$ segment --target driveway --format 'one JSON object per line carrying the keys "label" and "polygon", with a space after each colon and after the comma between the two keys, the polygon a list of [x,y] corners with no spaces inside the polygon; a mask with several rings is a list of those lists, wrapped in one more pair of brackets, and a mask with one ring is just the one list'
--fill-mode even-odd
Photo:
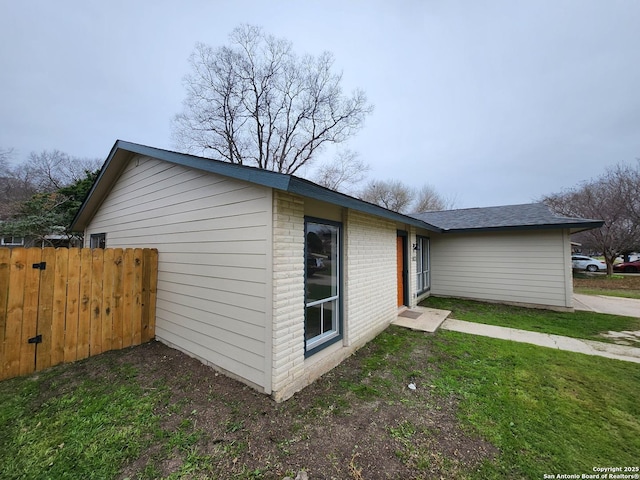
{"label": "driveway", "polygon": [[599,295],[587,295],[574,293],[574,309],[579,310],[590,311],[598,313],[602,313],[634,317],[640,318],[640,299],[632,299]]}

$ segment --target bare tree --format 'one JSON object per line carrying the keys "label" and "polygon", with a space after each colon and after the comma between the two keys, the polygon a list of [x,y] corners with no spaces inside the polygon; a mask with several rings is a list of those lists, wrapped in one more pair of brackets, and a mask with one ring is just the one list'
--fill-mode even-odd
{"label": "bare tree", "polygon": [[388,181],[370,181],[359,195],[359,198],[369,202],[400,213],[408,213],[449,209],[454,208],[455,204],[455,200],[451,199],[447,199],[441,195],[430,185],[425,185],[419,189],[415,189],[399,181],[392,180]]}
{"label": "bare tree", "polygon": [[413,191],[411,188],[399,181],[391,180],[387,181],[370,181],[365,188],[360,194],[360,198],[366,201],[400,213],[407,213],[413,200]]}
{"label": "bare tree", "polygon": [[327,188],[345,193],[350,193],[360,183],[366,178],[366,174],[370,170],[370,166],[360,159],[358,153],[350,150],[344,150],[337,153],[332,162],[321,165],[316,175],[315,182]]}
{"label": "bare tree", "polygon": [[18,163],[14,166],[9,163],[12,152],[11,150],[0,150],[0,196],[3,200],[0,204],[0,220],[6,221],[10,220],[14,221],[19,217],[24,216],[24,207],[36,194],[49,194],[86,180],[89,174],[95,172],[99,167],[102,161],[95,159],[73,157],[57,150],[52,151],[32,152],[26,161]]}
{"label": "bare tree", "polygon": [[19,210],[20,202],[27,200],[31,195],[35,193],[35,188],[22,173],[24,173],[19,167],[15,167],[10,163],[13,155],[13,149],[0,149],[0,197],[2,200],[0,203],[0,220],[5,220],[9,218]]}
{"label": "bare tree", "polygon": [[191,72],[184,81],[187,93],[182,112],[174,118],[173,135],[176,146],[181,150],[198,153],[211,158],[292,174],[310,161],[325,144],[344,142],[362,127],[365,117],[373,111],[361,89],[347,96],[341,90],[341,74],[332,73],[334,57],[326,51],[317,57],[307,55],[300,57],[294,53],[291,42],[266,34],[260,27],[244,25],[235,29],[230,36],[230,45],[215,49],[202,43],[197,44],[190,58]]}
{"label": "bare tree", "polygon": [[12,185],[12,181],[9,163],[9,161],[12,151],[9,149],[0,148],[0,196],[3,200],[0,204],[0,221],[8,217],[13,212],[10,204]]}
{"label": "bare tree", "polygon": [[9,164],[11,157],[13,153],[13,149],[0,148],[0,177],[5,177],[9,168]]}
{"label": "bare tree", "polygon": [[618,165],[597,178],[583,183],[578,186],[560,193],[548,195],[542,199],[553,211],[566,216],[587,218],[604,220],[604,224],[601,228],[579,233],[574,238],[586,247],[602,253],[605,259],[608,274],[612,273],[613,262],[620,255],[640,248],[640,204],[640,168]]}
{"label": "bare tree", "polygon": [[26,162],[20,166],[18,175],[25,181],[30,182],[38,192],[51,192],[78,181],[86,177],[87,172],[92,172],[98,169],[102,162],[98,159],[73,157],[63,152],[57,150],[49,151],[45,150],[39,153],[32,152]]}
{"label": "bare tree", "polygon": [[433,186],[426,184],[415,192],[415,199],[412,205],[412,212],[440,211],[455,208],[455,198],[447,198],[438,193]]}
{"label": "bare tree", "polygon": [[[637,159],[635,166],[624,164],[619,164],[606,172],[605,176],[605,180],[611,189],[618,193],[630,219],[637,224],[640,224],[640,159]],[[637,242],[640,244],[640,237]]]}

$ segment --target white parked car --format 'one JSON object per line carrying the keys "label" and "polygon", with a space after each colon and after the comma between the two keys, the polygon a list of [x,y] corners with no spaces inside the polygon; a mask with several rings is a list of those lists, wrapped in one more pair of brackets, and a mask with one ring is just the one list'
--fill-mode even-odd
{"label": "white parked car", "polygon": [[572,265],[574,269],[585,270],[591,272],[596,272],[600,270],[606,271],[606,263],[596,259],[587,256],[579,255],[572,255]]}

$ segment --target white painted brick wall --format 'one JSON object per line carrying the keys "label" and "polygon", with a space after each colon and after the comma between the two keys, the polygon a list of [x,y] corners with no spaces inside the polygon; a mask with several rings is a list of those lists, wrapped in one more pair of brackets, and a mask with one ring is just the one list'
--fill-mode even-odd
{"label": "white painted brick wall", "polygon": [[304,202],[301,197],[274,190],[273,201],[274,250],[273,255],[273,343],[272,370],[272,395],[276,401],[286,399],[298,389],[305,385],[300,385],[304,374]]}
{"label": "white painted brick wall", "polygon": [[397,299],[396,242],[397,232],[395,223],[362,213],[350,210],[347,215],[347,221],[345,226],[346,238],[346,290],[345,301],[346,323],[346,338],[349,345],[357,348],[370,339],[397,317]]}
{"label": "white painted brick wall", "polygon": [[344,341],[329,347],[308,358],[304,359],[304,202],[302,198],[281,192],[274,192],[274,204],[273,329],[272,396],[277,401],[285,400],[337,365],[385,328],[397,315],[396,242],[396,224],[373,216],[349,210],[345,215],[343,226],[344,284],[343,298],[344,304]]}

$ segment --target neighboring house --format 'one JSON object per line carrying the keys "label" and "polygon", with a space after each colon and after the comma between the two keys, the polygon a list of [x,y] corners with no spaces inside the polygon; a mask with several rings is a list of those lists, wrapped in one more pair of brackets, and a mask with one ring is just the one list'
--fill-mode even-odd
{"label": "neighboring house", "polygon": [[[282,401],[339,363],[387,327],[397,316],[399,308],[412,307],[430,294],[447,295],[566,309],[572,309],[570,233],[599,226],[602,222],[554,217],[544,206],[531,205],[435,213],[405,216],[288,175],[117,141],[73,223],[74,230],[84,230],[85,247],[153,247],[159,250],[156,338]],[[459,225],[451,223],[456,214],[465,219]],[[492,211],[486,218],[480,213]]]}
{"label": "neighboring house", "polygon": [[[73,234],[57,233],[52,233],[42,236],[25,234],[21,229],[17,229],[11,226],[11,221],[7,222],[8,226],[3,225],[4,220],[0,220],[0,232],[7,232],[5,233],[0,233],[0,247],[13,248],[24,247],[29,248],[34,247],[38,248],[50,247],[61,248],[77,247],[82,245],[82,239]],[[64,227],[56,227],[51,228],[50,232],[57,232],[64,231]],[[16,234],[16,230],[21,233]]]}
{"label": "neighboring house", "polygon": [[20,247],[25,247],[25,238],[20,236],[2,236],[0,239],[0,247],[7,247],[11,248]]}
{"label": "neighboring house", "polygon": [[46,235],[42,238],[17,236],[0,236],[0,247],[16,248],[17,247],[33,247],[40,248],[49,247],[62,248],[77,247],[82,245],[82,241],[75,236],[60,234],[49,234],[51,235]]}

